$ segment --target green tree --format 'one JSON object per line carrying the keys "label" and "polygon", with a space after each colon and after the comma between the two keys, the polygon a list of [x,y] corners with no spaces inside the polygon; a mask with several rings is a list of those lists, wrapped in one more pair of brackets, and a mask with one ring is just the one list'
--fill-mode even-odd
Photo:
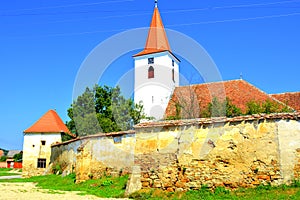
{"label": "green tree", "polygon": [[75,133],[80,136],[88,135],[97,133],[102,132],[111,132],[115,131],[128,130],[132,128],[133,124],[137,124],[142,119],[146,117],[143,111],[143,106],[140,104],[136,104],[130,99],[126,99],[123,95],[122,97],[120,89],[118,86],[114,88],[113,87],[96,85],[92,90],[87,88],[83,94],[76,99],[68,110],[68,116],[72,119],[66,123],[71,132]]}
{"label": "green tree", "polygon": [[24,154],[20,153],[17,153],[19,154],[15,154],[13,157],[14,161],[17,162],[22,160],[22,155]]}
{"label": "green tree", "polygon": [[280,104],[280,103],[268,100],[267,100],[263,102],[261,102],[251,101],[247,103],[247,109],[246,114],[250,115],[253,114],[265,113],[266,114],[275,113],[292,112],[293,110],[286,105]]}
{"label": "green tree", "polygon": [[218,99],[219,98],[214,97],[212,100],[212,102],[208,104],[207,109],[202,112],[202,116],[205,117],[220,117],[224,116],[229,117],[233,117],[241,115],[242,113],[241,109],[237,107],[227,98],[224,100],[223,101]]}
{"label": "green tree", "polygon": [[247,109],[246,114],[250,114],[248,115],[262,113],[263,111],[263,110],[260,103],[255,101],[251,101],[247,103]]}
{"label": "green tree", "polygon": [[1,156],[0,158],[0,162],[5,162],[7,158],[7,156]]}

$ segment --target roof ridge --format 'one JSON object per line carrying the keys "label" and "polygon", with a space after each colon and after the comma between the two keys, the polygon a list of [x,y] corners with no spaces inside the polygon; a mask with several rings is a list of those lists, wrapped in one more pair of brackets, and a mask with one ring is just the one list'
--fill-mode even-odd
{"label": "roof ridge", "polygon": [[281,101],[269,94],[257,87],[250,83],[246,81],[244,81],[253,87],[257,89],[261,92],[267,95],[273,100],[277,102],[282,105],[286,106],[291,109],[294,110],[295,110],[295,109],[289,106],[285,103]]}
{"label": "roof ridge", "polygon": [[209,82],[194,84],[179,86],[175,87],[177,88],[188,87],[192,86],[205,85],[220,83],[223,83],[237,81],[243,81],[247,82],[247,81],[240,79],[235,79],[231,80],[225,80],[214,82]]}
{"label": "roof ridge", "polygon": [[[64,125],[65,125],[62,120],[58,115],[55,110],[50,110],[51,114],[52,114],[54,119],[56,123],[54,124],[58,127],[56,128],[61,128],[59,126],[63,124]],[[58,117],[59,118],[56,117],[57,115]]]}
{"label": "roof ridge", "polygon": [[278,95],[291,94],[300,94],[300,91],[296,92],[289,92],[275,93],[269,95]]}

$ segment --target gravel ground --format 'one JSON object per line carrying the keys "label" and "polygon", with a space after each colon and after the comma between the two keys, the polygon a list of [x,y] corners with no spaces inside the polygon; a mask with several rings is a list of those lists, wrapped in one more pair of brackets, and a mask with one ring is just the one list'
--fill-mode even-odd
{"label": "gravel ground", "polygon": [[[98,199],[96,200],[106,199],[104,198],[97,198],[96,196],[88,195],[83,196],[77,194],[80,192],[76,192],[72,191],[73,192],[65,191],[56,191],[37,188],[34,183],[0,183],[0,200],[50,200],[91,200]],[[114,198],[109,198],[112,199]]]}

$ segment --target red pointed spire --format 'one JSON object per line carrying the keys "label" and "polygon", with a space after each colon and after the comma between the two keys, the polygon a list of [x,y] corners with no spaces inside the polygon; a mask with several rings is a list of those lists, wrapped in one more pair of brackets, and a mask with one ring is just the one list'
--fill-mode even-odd
{"label": "red pointed spire", "polygon": [[167,51],[171,52],[170,46],[168,40],[164,27],[159,11],[157,7],[157,1],[155,1],[155,7],[150,27],[148,34],[148,36],[145,47],[143,51],[133,56],[139,56],[154,53],[160,52]]}

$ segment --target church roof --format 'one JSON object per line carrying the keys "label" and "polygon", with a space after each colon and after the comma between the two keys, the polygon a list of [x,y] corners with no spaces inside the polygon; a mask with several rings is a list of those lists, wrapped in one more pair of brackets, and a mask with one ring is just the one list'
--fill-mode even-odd
{"label": "church roof", "polygon": [[216,82],[185,86],[176,87],[173,94],[171,99],[168,104],[167,109],[166,107],[165,117],[176,116],[176,103],[182,104],[186,109],[193,110],[192,114],[195,118],[199,117],[201,111],[207,108],[208,105],[212,100],[215,96],[219,99],[223,99],[227,97],[233,104],[245,112],[247,108],[247,103],[251,101],[262,102],[269,100],[272,102],[276,102],[284,105],[284,103],[274,98],[273,97],[247,82],[243,80],[229,80],[231,81]]}
{"label": "church roof", "polygon": [[276,94],[271,94],[271,96],[275,98],[284,103],[293,108],[299,112],[300,112],[300,92],[290,92],[286,93]]}
{"label": "church roof", "polygon": [[53,110],[50,110],[44,114],[39,120],[34,123],[31,127],[24,131],[24,133],[62,133],[60,132],[66,133],[72,136],[74,136],[69,130],[57,113]]}
{"label": "church roof", "polygon": [[162,52],[167,51],[171,53],[171,51],[167,36],[165,30],[159,11],[157,7],[155,7],[152,19],[150,26],[146,43],[144,50],[135,55],[134,56],[134,57],[149,54]]}

